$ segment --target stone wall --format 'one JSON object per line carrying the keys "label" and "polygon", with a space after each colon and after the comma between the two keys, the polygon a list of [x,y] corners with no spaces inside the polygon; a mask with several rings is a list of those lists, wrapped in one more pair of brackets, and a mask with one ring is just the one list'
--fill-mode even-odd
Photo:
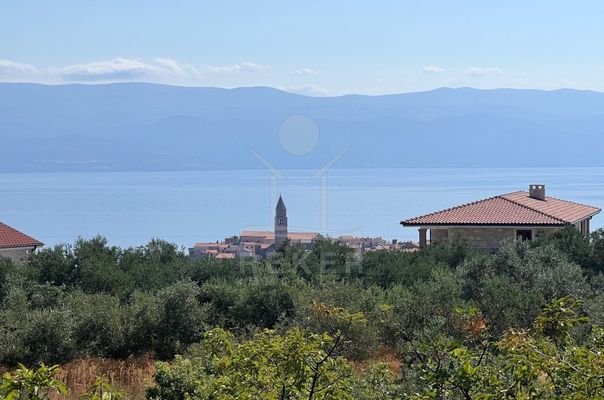
{"label": "stone wall", "polygon": [[448,240],[448,236],[449,230],[447,229],[431,229],[430,236],[431,240],[431,244],[435,244],[445,242]]}
{"label": "stone wall", "polygon": [[[497,228],[487,227],[483,228],[477,227],[473,228],[459,227],[460,228],[434,229],[431,230],[432,243],[440,243],[449,240],[453,240],[456,238],[460,238],[469,242],[472,247],[483,250],[492,251],[499,249],[503,241],[516,238],[516,231],[519,229],[530,229],[532,228],[515,227]],[[560,228],[539,228],[533,230],[533,240],[542,234],[552,233]]]}
{"label": "stone wall", "polygon": [[516,237],[516,228],[449,228],[449,238],[460,238],[464,240],[467,240],[472,247],[483,250],[492,251],[499,249],[503,241],[513,239]]}
{"label": "stone wall", "polygon": [[33,251],[33,248],[25,247],[20,248],[0,249],[0,257],[3,257],[11,259],[14,262],[18,264],[22,263],[26,261],[30,252]]}
{"label": "stone wall", "polygon": [[533,232],[533,239],[545,234],[551,234],[559,230],[561,228],[542,228],[538,229],[534,229]]}

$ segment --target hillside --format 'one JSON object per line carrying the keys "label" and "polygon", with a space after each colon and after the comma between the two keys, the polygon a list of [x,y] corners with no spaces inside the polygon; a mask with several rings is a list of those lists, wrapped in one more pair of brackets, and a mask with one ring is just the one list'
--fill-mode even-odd
{"label": "hillside", "polygon": [[[599,150],[604,146],[604,93],[570,90],[547,91],[502,89],[488,90],[443,88],[427,92],[377,96],[308,97],[263,87],[230,89],[178,87],[152,84],[69,85],[55,86],[0,83],[0,171],[20,172],[35,171],[84,171],[218,169],[263,168],[250,150],[251,147],[278,168],[318,168],[344,149],[351,147],[335,166],[342,168],[382,167],[423,167],[604,166]],[[283,121],[293,115],[304,115],[314,120],[320,130],[317,147],[306,155],[291,155],[280,146],[278,131]]]}

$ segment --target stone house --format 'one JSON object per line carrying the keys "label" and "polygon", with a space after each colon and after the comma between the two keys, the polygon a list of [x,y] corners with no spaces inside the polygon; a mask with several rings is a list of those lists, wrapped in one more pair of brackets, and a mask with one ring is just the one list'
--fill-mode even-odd
{"label": "stone house", "polygon": [[546,196],[546,189],[544,185],[530,185],[528,192],[521,191],[497,196],[402,221],[401,224],[406,227],[418,227],[420,248],[430,244],[441,243],[456,238],[468,241],[472,247],[488,251],[497,251],[503,242],[508,239],[531,240],[541,234],[554,231],[569,225],[575,226],[585,236],[589,235],[591,218],[601,211],[599,208]]}
{"label": "stone house", "polygon": [[1,222],[0,223],[0,257],[4,257],[9,259],[18,264],[22,263],[27,260],[28,256],[32,253],[39,247],[43,246],[43,243]]}

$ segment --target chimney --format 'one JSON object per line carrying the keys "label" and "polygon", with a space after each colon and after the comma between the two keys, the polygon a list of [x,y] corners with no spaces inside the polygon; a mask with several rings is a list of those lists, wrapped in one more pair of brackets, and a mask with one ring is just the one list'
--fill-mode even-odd
{"label": "chimney", "polygon": [[530,185],[529,186],[529,197],[534,199],[541,200],[546,200],[546,196],[545,185],[537,184],[532,184]]}

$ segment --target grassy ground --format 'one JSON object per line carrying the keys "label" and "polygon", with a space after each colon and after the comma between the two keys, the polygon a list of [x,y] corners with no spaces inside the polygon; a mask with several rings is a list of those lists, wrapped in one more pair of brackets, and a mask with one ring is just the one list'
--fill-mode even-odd
{"label": "grassy ground", "polygon": [[[153,382],[154,364],[154,360],[148,357],[139,357],[125,360],[116,360],[96,358],[86,358],[75,360],[63,365],[58,378],[68,386],[70,392],[66,399],[81,399],[82,394],[86,393],[97,377],[102,376],[109,380],[112,384],[119,388],[128,394],[127,398],[136,400],[145,398],[145,389]],[[55,399],[62,398],[58,396]]]}
{"label": "grassy ground", "polygon": [[[66,384],[69,391],[68,396],[53,394],[50,400],[81,400],[83,394],[87,393],[98,377],[104,377],[113,385],[123,391],[129,400],[144,400],[147,387],[153,385],[153,377],[155,370],[155,360],[148,356],[120,360],[88,357],[74,360],[62,365],[57,378]],[[355,369],[359,374],[369,365],[379,362],[383,362],[388,364],[393,373],[397,373],[400,367],[400,363],[397,357],[385,351],[370,359],[355,363]],[[0,372],[6,372],[10,369],[0,368]]]}

